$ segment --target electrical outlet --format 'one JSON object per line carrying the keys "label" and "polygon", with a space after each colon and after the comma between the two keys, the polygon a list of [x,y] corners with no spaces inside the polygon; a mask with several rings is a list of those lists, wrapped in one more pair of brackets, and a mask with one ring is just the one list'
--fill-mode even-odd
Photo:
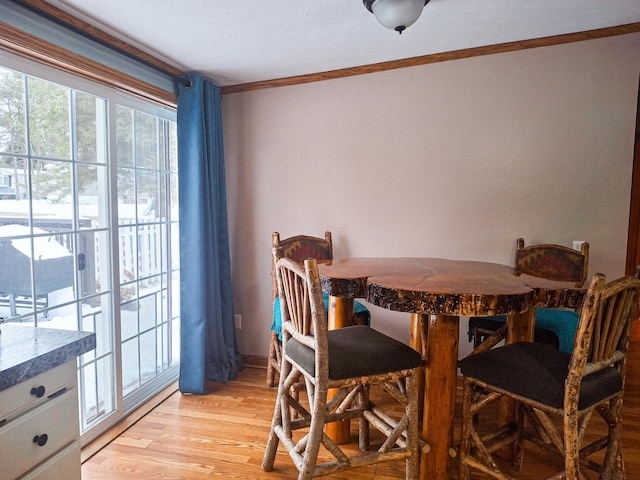
{"label": "electrical outlet", "polygon": [[241,315],[239,314],[235,314],[234,317],[235,329],[242,329],[242,324]]}
{"label": "electrical outlet", "polygon": [[582,241],[575,241],[574,239],[573,244],[573,249],[576,250],[580,251],[582,247],[582,243],[585,243]]}

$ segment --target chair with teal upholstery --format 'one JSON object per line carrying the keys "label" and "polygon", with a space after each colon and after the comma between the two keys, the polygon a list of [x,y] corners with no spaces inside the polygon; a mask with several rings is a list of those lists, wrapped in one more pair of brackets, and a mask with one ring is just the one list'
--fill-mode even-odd
{"label": "chair with teal upholstery", "polygon": [[[280,444],[287,452],[298,471],[298,480],[305,480],[378,463],[405,460],[405,480],[418,480],[421,447],[418,435],[418,380],[423,362],[420,353],[408,346],[371,328],[359,325],[329,330],[316,259],[307,258],[302,265],[282,256],[281,250],[276,248],[274,252],[279,293],[282,302],[283,326],[282,362],[272,424],[262,463],[263,470],[272,472]],[[354,448],[344,448],[323,431],[327,423],[345,421],[358,418],[358,451]],[[371,476],[372,471],[368,470],[359,475],[344,474],[341,478]],[[298,396],[291,390],[302,384],[304,394]],[[370,435],[370,426],[377,430]],[[377,478],[383,474],[376,469]]]}
{"label": "chair with teal upholstery", "polygon": [[[327,231],[324,238],[305,235],[299,235],[281,239],[278,232],[272,233],[272,248],[280,247],[285,257],[302,264],[307,258],[314,258],[319,263],[327,263],[333,259],[333,248],[331,232]],[[273,305],[273,310],[269,351],[266,383],[270,388],[277,384],[275,374],[280,371],[281,359],[282,329],[282,317],[275,270],[275,265],[272,259]],[[370,312],[361,302],[354,301],[354,325],[370,325]],[[327,311],[329,298],[327,294],[323,294],[325,308]]]}
{"label": "chair with teal upholstery", "polygon": [[[559,281],[575,282],[576,287],[582,287],[586,279],[588,268],[589,246],[588,242],[583,242],[580,251],[560,245],[552,244],[542,244],[525,246],[522,237],[516,240],[515,271],[517,275],[522,274]],[[567,353],[571,353],[579,318],[578,312],[572,310],[558,309],[536,308],[536,326],[533,341],[551,346]],[[469,317],[469,338],[474,344],[474,351],[478,349],[485,350],[481,346],[486,342],[497,343],[507,335],[506,316],[495,316],[491,317]]]}
{"label": "chair with teal upholstery", "polygon": [[[535,453],[539,458],[542,451],[558,454],[557,469],[562,470],[547,478],[573,480],[592,478],[609,479],[625,479],[622,443],[623,401],[627,355],[632,323],[637,316],[640,288],[637,270],[635,275],[620,278],[607,283],[603,274],[594,274],[582,306],[574,347],[571,353],[551,349],[534,342],[517,342],[468,356],[459,362],[463,378],[462,427],[460,451],[460,480],[468,480],[472,467],[483,478],[491,477],[501,480],[515,480],[513,473],[523,469],[524,440],[540,447]],[[499,406],[506,402],[516,406],[513,421],[506,423],[499,413]],[[503,459],[511,450],[513,461],[511,467]],[[599,476],[585,476],[585,468],[598,472]],[[598,419],[597,428],[590,428],[590,420]],[[487,412],[482,421],[477,420],[480,412]],[[555,465],[551,457],[548,466]]]}

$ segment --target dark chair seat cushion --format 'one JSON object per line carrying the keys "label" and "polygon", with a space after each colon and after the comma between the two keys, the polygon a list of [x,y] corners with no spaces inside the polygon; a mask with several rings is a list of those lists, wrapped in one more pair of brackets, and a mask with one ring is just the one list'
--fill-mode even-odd
{"label": "dark chair seat cushion", "polygon": [[[270,329],[277,334],[280,340],[282,340],[282,315],[281,311],[280,298],[276,297],[273,306],[273,319]],[[356,300],[354,303],[354,314],[356,322],[361,325],[369,326],[371,317],[369,310],[361,303]],[[323,292],[323,298],[325,306],[325,310],[328,311],[329,295]]]}
{"label": "dark chair seat cushion", "polygon": [[[421,354],[408,346],[371,328],[360,326],[353,326],[328,331],[329,369],[329,379],[334,380],[386,373],[415,368],[421,365]],[[292,338],[286,345],[286,354],[294,360],[299,366],[312,375],[315,375],[315,352]]]}
{"label": "dark chair seat cushion", "polygon": [[[459,364],[463,375],[476,379],[496,387],[556,408],[563,408],[564,384],[568,371],[571,356],[567,353],[551,349],[536,343],[522,342],[496,348],[489,351],[469,356],[461,360]],[[622,377],[614,367],[609,367],[583,378],[580,391],[579,409],[583,409],[598,403],[602,400],[622,390]]]}

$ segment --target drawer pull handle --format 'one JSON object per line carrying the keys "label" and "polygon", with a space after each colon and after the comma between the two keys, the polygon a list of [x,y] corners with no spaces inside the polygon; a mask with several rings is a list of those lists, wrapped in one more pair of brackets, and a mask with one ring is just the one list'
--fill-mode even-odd
{"label": "drawer pull handle", "polygon": [[41,385],[42,386],[34,387],[32,388],[30,393],[38,398],[40,398],[44,396],[45,392],[45,387]]}
{"label": "drawer pull handle", "polygon": [[44,434],[40,435],[36,435],[33,439],[33,443],[36,443],[39,444],[37,445],[42,447],[43,446],[47,443],[48,439],[48,435],[47,434]]}

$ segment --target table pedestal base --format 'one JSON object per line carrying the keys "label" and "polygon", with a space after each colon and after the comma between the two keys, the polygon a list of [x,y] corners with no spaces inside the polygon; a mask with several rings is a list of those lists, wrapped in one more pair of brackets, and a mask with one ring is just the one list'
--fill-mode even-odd
{"label": "table pedestal base", "polygon": [[[346,327],[352,324],[354,313],[354,299],[330,296],[328,314],[328,330]],[[338,445],[348,443],[350,439],[350,424],[349,420],[341,420],[343,421],[327,423],[325,427],[326,434]],[[328,400],[336,393],[337,389],[329,389],[328,394]]]}
{"label": "table pedestal base", "polygon": [[427,332],[425,382],[424,407],[422,430],[422,437],[430,447],[430,452],[421,454],[421,478],[432,480],[448,480],[453,436],[453,430],[457,381],[457,366],[459,327],[459,318],[451,316],[425,315],[422,320],[428,324]]}

